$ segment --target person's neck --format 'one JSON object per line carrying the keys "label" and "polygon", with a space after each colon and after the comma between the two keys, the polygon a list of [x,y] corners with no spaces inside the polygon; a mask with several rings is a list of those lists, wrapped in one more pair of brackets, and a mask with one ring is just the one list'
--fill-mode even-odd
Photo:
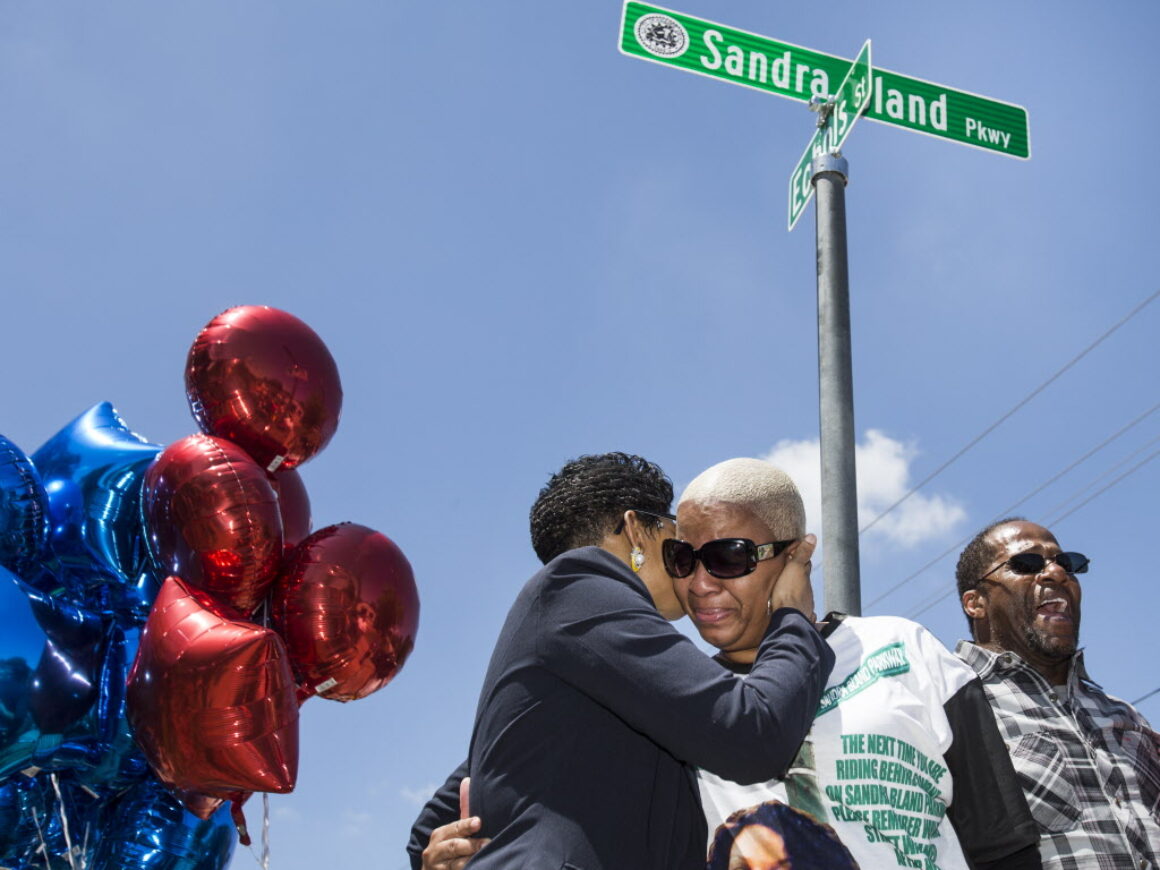
{"label": "person's neck", "polygon": [[748,650],[730,651],[721,650],[721,656],[731,662],[741,665],[751,665],[755,662],[759,648],[746,649]]}
{"label": "person's neck", "polygon": [[[752,665],[755,661],[759,650],[758,646],[753,648],[737,651],[729,651],[721,650],[720,655],[729,661],[741,665]],[[824,621],[815,623],[815,627],[819,632],[823,632],[830,623]]]}
{"label": "person's neck", "polygon": [[1050,685],[1055,686],[1067,685],[1071,662],[1069,658],[1061,661],[1056,659],[1046,659],[1028,662]]}
{"label": "person's neck", "polygon": [[[1072,660],[1071,656],[1065,658],[1051,657],[1025,653],[1017,653],[1025,662],[1029,666],[1043,677],[1052,686],[1066,685],[1068,680]],[[1011,651],[992,640],[991,642],[978,642],[979,646],[997,654],[1002,654]]]}

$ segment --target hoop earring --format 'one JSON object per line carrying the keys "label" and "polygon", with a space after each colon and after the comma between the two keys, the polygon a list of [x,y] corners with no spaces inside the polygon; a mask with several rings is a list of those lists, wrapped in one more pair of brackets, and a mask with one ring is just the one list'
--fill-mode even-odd
{"label": "hoop earring", "polygon": [[634,547],[631,552],[630,557],[630,563],[634,573],[639,573],[645,561],[645,555],[640,547]]}
{"label": "hoop earring", "polygon": [[773,610],[772,607],[772,598],[767,599],[767,615],[772,615]]}

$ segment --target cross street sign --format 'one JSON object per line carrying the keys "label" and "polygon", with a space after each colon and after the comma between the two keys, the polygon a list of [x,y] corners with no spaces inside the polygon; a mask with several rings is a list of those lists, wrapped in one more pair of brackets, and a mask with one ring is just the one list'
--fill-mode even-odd
{"label": "cross street sign", "polygon": [[[830,83],[841,79],[849,68],[850,60],[729,27],[635,0],[627,0],[623,12],[620,50],[627,55],[806,102],[815,96],[825,99],[834,92]],[[1030,158],[1028,118],[1026,108],[878,68],[873,71],[872,99],[864,114],[872,120],[1020,159]]]}
{"label": "cross street sign", "polygon": [[832,103],[821,108],[824,115],[819,117],[818,128],[790,176],[789,197],[788,230],[792,230],[813,195],[812,168],[815,158],[821,154],[837,152],[849,134],[855,122],[870,101],[872,84],[871,41],[867,40],[840,85]]}

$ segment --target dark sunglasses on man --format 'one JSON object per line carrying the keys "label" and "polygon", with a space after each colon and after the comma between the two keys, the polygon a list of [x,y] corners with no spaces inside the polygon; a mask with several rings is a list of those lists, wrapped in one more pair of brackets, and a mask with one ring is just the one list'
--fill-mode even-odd
{"label": "dark sunglasses on man", "polygon": [[980,581],[985,580],[1004,566],[1009,567],[1013,574],[1025,576],[1037,575],[1044,571],[1049,563],[1057,563],[1067,573],[1073,575],[1087,572],[1090,560],[1082,554],[1075,552],[1062,552],[1051,557],[1047,557],[1040,553],[1032,552],[1023,552],[1015,555],[998,565],[982,577]]}
{"label": "dark sunglasses on man", "polygon": [[670,538],[662,541],[662,555],[666,570],[673,578],[685,578],[694,572],[696,562],[700,561],[710,575],[720,579],[733,579],[752,573],[759,562],[775,558],[796,541],[796,539],[776,541],[758,545],[748,538],[726,538],[709,541],[696,550],[686,541]]}

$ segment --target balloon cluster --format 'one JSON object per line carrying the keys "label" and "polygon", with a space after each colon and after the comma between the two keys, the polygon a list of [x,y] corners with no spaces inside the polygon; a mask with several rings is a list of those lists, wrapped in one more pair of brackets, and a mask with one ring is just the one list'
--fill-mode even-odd
{"label": "balloon cluster", "polygon": [[342,397],[337,368],[326,346],[305,323],[275,308],[241,305],[214,318],[196,337],[186,367],[186,392],[200,431],[162,449],[131,432],[108,402],[82,413],[30,457],[0,435],[0,868],[219,870],[229,863],[238,834],[248,843],[240,806],[252,792],[290,792],[298,774],[298,707],[313,695],[340,701],[358,700],[388,684],[413,649],[420,605],[409,562],[390,538],[358,524],[342,523],[311,532],[309,497],[296,468],[326,447],[337,427]]}

